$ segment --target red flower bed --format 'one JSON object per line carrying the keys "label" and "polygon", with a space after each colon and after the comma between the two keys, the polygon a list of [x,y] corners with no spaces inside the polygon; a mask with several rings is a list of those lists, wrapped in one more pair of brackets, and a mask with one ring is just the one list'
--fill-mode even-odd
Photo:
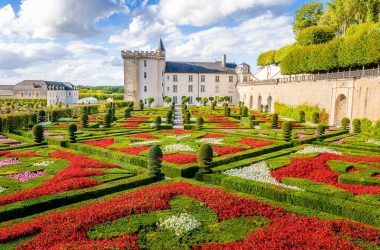
{"label": "red flower bed", "polygon": [[0,151],[0,158],[1,156],[8,157],[39,157],[39,155],[34,152],[20,152],[20,153],[8,151]]}
{"label": "red flower bed", "polygon": [[149,119],[149,117],[130,117],[125,120],[129,121],[148,121]]}
{"label": "red flower bed", "polygon": [[217,138],[215,139],[221,138],[225,138],[226,136],[222,134],[214,134],[211,133],[207,134],[200,138]]}
{"label": "red flower bed", "polygon": [[208,115],[205,116],[208,121],[215,122],[219,122],[228,121],[228,118],[220,116]]}
{"label": "red flower bed", "polygon": [[118,166],[101,162],[84,156],[62,151],[58,151],[50,154],[50,158],[55,158],[64,159],[70,161],[68,167],[57,172],[54,177],[44,182],[41,186],[25,190],[23,190],[13,194],[4,195],[0,197],[0,205],[10,204],[11,203],[47,195],[59,193],[71,190],[80,189],[100,184],[102,183],[86,177],[100,175],[105,173],[98,168],[117,168]]}
{"label": "red flower bed", "polygon": [[68,124],[57,124],[54,126],[59,127],[68,127]]}
{"label": "red flower bed", "polygon": [[128,136],[131,138],[146,139],[157,139],[159,138],[155,136],[147,133],[140,133],[138,134],[132,134]]}
{"label": "red flower bed", "polygon": [[114,138],[106,138],[106,139],[91,141],[84,142],[84,144],[91,145],[93,146],[105,148],[110,146],[115,143]]}
{"label": "red flower bed", "polygon": [[140,126],[140,122],[126,122],[124,123],[123,124],[122,122],[121,127],[126,127],[131,128],[129,127],[135,128]]}
{"label": "red flower bed", "polygon": [[247,150],[247,149],[243,147],[239,147],[221,146],[213,146],[212,149],[221,156],[225,155],[232,154],[240,152]]}
{"label": "red flower bed", "polygon": [[268,141],[256,140],[248,138],[244,138],[240,140],[237,142],[250,146],[252,148],[258,148],[268,146],[276,143],[273,141]]}
{"label": "red flower bed", "polygon": [[380,173],[376,173],[371,176],[375,178],[380,178]]}
{"label": "red flower bed", "polygon": [[[170,202],[171,197],[180,195],[189,197],[199,200],[216,213],[220,221],[241,217],[256,216],[262,216],[270,219],[270,224],[252,232],[243,240],[238,242],[202,244],[201,249],[355,249],[360,247],[348,239],[368,241],[376,246],[380,245],[379,238],[380,231],[376,228],[348,221],[332,220],[325,220],[315,217],[304,217],[255,200],[237,196],[217,188],[195,186],[185,183],[175,183],[148,187],[108,200],[61,212],[47,214],[25,222],[20,222],[8,227],[0,228],[0,242],[6,242],[35,234],[31,239],[19,244],[17,249],[103,249],[107,247],[114,249],[138,249],[137,236],[126,234],[108,239],[96,240],[87,238],[86,233],[89,229],[99,224],[119,219],[134,214],[142,214],[154,211],[170,209]],[[194,249],[199,249],[196,245]]]}
{"label": "red flower bed", "polygon": [[290,165],[276,170],[271,173],[273,177],[279,180],[285,177],[301,178],[309,180],[327,184],[343,189],[352,193],[356,195],[363,194],[380,194],[380,186],[366,186],[354,184],[347,184],[338,182],[339,174],[331,170],[327,163],[328,161],[332,160],[336,160],[355,163],[358,162],[380,162],[380,157],[355,157],[343,156],[332,154],[323,153],[318,156],[311,158],[297,158],[292,160]]}
{"label": "red flower bed", "polygon": [[218,127],[224,128],[229,127],[237,127],[238,125],[238,123],[234,122],[220,122],[222,123],[218,123]]}
{"label": "red flower bed", "polygon": [[192,154],[180,153],[174,153],[172,154],[164,154],[162,160],[167,162],[174,163],[180,165],[186,164],[198,162],[197,161],[198,158],[197,155]]}
{"label": "red flower bed", "polygon": [[133,155],[138,155],[142,152],[150,149],[150,147],[148,146],[142,146],[140,147],[124,148],[120,148],[116,149],[117,151]]}
{"label": "red flower bed", "polygon": [[176,135],[189,134],[193,132],[194,131],[189,130],[175,129],[171,130],[166,130],[161,132],[165,133],[172,134]]}
{"label": "red flower bed", "polygon": [[90,117],[89,116],[88,121],[96,121],[98,119],[95,117]]}
{"label": "red flower bed", "polygon": [[200,113],[197,111],[192,111],[190,112],[194,115],[198,115]]}

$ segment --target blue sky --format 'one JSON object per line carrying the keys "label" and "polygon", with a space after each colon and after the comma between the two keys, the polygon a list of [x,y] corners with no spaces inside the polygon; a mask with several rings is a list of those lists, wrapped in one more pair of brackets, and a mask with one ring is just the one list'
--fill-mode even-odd
{"label": "blue sky", "polygon": [[229,61],[238,63],[247,62],[255,68],[258,54],[269,49],[274,49],[293,42],[294,38],[291,28],[294,12],[303,4],[312,1],[279,0],[131,0],[0,0],[0,84],[14,84],[24,79],[41,79],[63,81],[70,81],[77,84],[92,85],[120,85],[123,81],[122,62],[120,58],[120,51],[125,49],[136,50],[153,50],[161,36],[167,49],[167,60],[206,61],[220,60],[225,52]]}

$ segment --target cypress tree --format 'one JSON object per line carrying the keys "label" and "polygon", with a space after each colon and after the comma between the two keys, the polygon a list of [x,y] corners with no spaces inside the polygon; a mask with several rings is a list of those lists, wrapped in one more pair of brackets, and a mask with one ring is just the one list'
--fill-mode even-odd
{"label": "cypress tree", "polygon": [[72,143],[76,143],[76,137],[75,132],[77,132],[77,125],[75,124],[70,124],[68,127],[69,138],[69,142]]}
{"label": "cypress tree", "polygon": [[197,116],[196,122],[196,126],[198,130],[201,130],[203,127],[204,121],[203,117],[199,116],[198,118]]}
{"label": "cypress tree", "polygon": [[353,122],[353,130],[354,134],[358,134],[361,133],[361,121],[358,119],[354,119]]}
{"label": "cypress tree", "polygon": [[45,122],[46,120],[46,112],[43,110],[39,110],[37,118],[37,123]]}
{"label": "cypress tree", "polygon": [[249,118],[249,126],[250,128],[254,128],[255,124],[254,120],[255,122],[255,116],[254,115],[250,115]]}
{"label": "cypress tree", "polygon": [[81,124],[82,128],[88,128],[88,115],[84,113],[83,115],[82,113],[81,120]]}
{"label": "cypress tree", "polygon": [[57,122],[59,120],[59,116],[58,111],[54,110],[52,112],[52,117],[51,115],[52,121],[53,122]]}
{"label": "cypress tree", "polygon": [[289,141],[291,137],[292,130],[292,126],[290,122],[289,121],[285,121],[282,126],[283,136],[285,141]]}
{"label": "cypress tree", "polygon": [[160,116],[157,116],[154,121],[154,125],[156,130],[160,130],[161,126],[161,124],[162,120]]}
{"label": "cypress tree", "polygon": [[312,115],[312,122],[316,124],[318,124],[320,121],[320,116],[318,112],[314,112]]}
{"label": "cypress tree", "polygon": [[305,121],[305,112],[304,111],[300,111],[299,116],[299,122],[301,123],[305,123],[306,119]]}
{"label": "cypress tree", "polygon": [[110,120],[112,120],[111,115],[107,113],[106,115],[105,113],[103,120],[103,124],[104,128],[110,128],[111,126],[112,121]]}
{"label": "cypress tree", "polygon": [[173,122],[173,113],[170,109],[167,113],[166,118],[167,123],[170,124]]}
{"label": "cypress tree", "polygon": [[350,129],[350,119],[346,117],[342,119],[341,122],[341,128],[346,131],[349,131]]}
{"label": "cypress tree", "polygon": [[200,147],[198,154],[198,161],[199,169],[199,173],[204,174],[212,173],[211,172],[211,163],[213,159],[213,152],[212,147],[208,144],[202,144]]}
{"label": "cypress tree", "polygon": [[44,139],[44,134],[43,136],[44,131],[43,127],[40,125],[34,125],[32,130],[34,141],[37,143],[41,143]]}
{"label": "cypress tree", "polygon": [[272,124],[272,128],[278,128],[278,114],[274,113],[276,114],[273,114],[271,124]]}
{"label": "cypress tree", "polygon": [[162,179],[163,178],[163,174],[161,172],[162,163],[161,158],[162,160],[163,154],[161,148],[157,145],[155,146],[154,146],[149,150],[148,157],[148,167],[149,175],[158,179]]}

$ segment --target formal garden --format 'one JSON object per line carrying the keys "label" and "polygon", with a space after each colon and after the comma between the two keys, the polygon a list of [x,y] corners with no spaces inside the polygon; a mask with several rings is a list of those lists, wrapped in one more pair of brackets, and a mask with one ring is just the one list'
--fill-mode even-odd
{"label": "formal garden", "polygon": [[[372,124],[367,120],[343,120],[340,127],[327,127],[323,112],[300,112],[290,117],[269,113],[265,105],[259,110],[250,110],[242,103],[235,107],[222,100],[200,100],[199,105],[187,106],[185,97],[181,106],[171,104],[164,107],[153,107],[121,101],[96,105],[41,108],[30,105],[31,112],[22,111],[0,115],[0,242],[2,249],[105,249],[272,249],[276,248],[375,249],[380,248],[380,138],[374,131],[379,130],[379,124]],[[175,127],[179,121],[181,128]]]}

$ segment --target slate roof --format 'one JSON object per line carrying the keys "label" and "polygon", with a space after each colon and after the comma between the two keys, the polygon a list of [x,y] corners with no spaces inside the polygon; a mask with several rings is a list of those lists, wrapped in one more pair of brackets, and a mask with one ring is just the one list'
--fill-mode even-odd
{"label": "slate roof", "polygon": [[227,63],[225,68],[222,64],[221,62],[181,62],[169,61],[167,62],[166,63],[166,67],[165,72],[168,73],[218,73],[231,74],[235,74],[235,70],[237,66],[235,63]]}
{"label": "slate roof", "polygon": [[58,89],[59,86],[62,90],[62,86],[64,90],[73,90],[75,86],[73,84],[66,82],[47,81],[41,80],[25,80],[21,82],[17,84],[16,83],[14,90],[19,90],[35,88],[44,88],[46,86],[45,88],[47,89]]}

